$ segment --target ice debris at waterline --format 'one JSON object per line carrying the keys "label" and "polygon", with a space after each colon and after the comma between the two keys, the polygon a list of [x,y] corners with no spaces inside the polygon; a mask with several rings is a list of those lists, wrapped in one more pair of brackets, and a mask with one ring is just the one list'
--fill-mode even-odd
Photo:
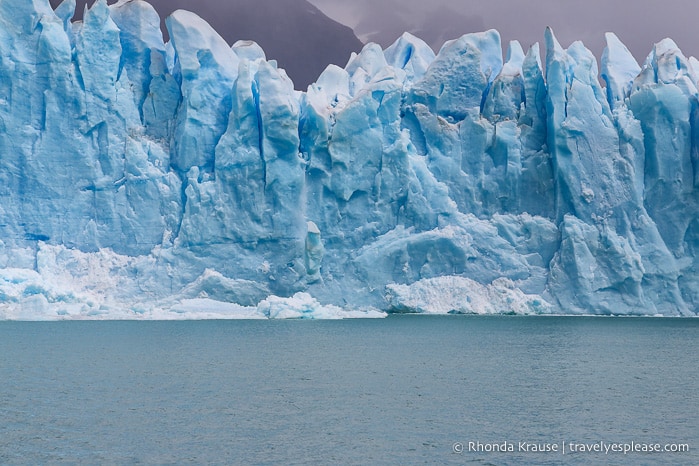
{"label": "ice debris at waterline", "polygon": [[305,93],[297,92],[288,77],[254,42],[239,42],[230,47],[199,16],[177,10],[165,21],[172,41],[164,45],[156,11],[144,1],[96,2],[80,22],[71,22],[76,2],[66,0],[53,12],[47,0],[0,1],[0,319],[99,318],[288,317],[292,318],[382,316],[382,311],[423,312],[695,315],[699,309],[699,62],[686,58],[669,38],[657,44],[641,67],[615,35],[609,33],[599,75],[596,58],[578,41],[565,51],[547,29],[544,68],[537,44],[525,53],[517,42],[510,43],[504,63],[497,31],[470,34],[446,43],[436,56],[424,42],[406,33],[386,50],[370,43],[343,68],[331,64]]}

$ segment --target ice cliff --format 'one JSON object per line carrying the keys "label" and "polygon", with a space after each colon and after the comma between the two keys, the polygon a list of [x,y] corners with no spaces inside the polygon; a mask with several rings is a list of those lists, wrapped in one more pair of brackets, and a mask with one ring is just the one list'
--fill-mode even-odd
{"label": "ice cliff", "polygon": [[447,41],[437,55],[420,39],[406,33],[386,50],[370,43],[343,68],[331,64],[305,93],[297,92],[285,73],[252,41],[230,45],[193,13],[178,10],[165,21],[172,41],[163,44],[157,12],[143,0],[97,1],[80,22],[71,22],[76,2],[66,0],[53,12],[47,0],[0,1],[0,318],[48,318],[184,316],[305,317],[376,315],[376,310],[419,312],[486,312],[696,315],[699,308],[699,64],[668,39],[657,44],[641,67],[615,35],[609,34],[601,64],[579,41],[564,49],[547,29],[543,63],[538,44],[525,52],[517,42],[510,43],[504,60],[499,34],[492,30]]}

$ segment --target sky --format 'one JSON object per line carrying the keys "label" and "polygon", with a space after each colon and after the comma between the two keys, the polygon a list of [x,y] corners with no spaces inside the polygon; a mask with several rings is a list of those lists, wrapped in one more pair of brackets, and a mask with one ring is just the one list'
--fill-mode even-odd
{"label": "sky", "polygon": [[641,64],[652,48],[653,44],[667,37],[672,38],[686,55],[699,57],[699,1],[693,0],[428,0],[308,0],[330,17],[353,28],[362,41],[373,40],[386,46],[405,29],[415,33],[437,50],[446,39],[456,38],[465,33],[496,28],[501,34],[504,45],[513,39],[519,40],[525,50],[536,41],[542,44],[545,26],[551,26],[561,45],[567,48],[573,41],[580,40],[600,58],[604,47],[604,32],[615,32]]}
{"label": "sky", "polygon": [[[231,45],[240,40],[255,40],[264,50],[267,58],[276,60],[279,66],[284,68],[298,90],[306,90],[330,63],[344,65],[353,52],[361,51],[363,45],[349,27],[340,24],[324,15],[314,6],[303,0],[149,0],[162,19],[178,9],[187,9],[198,14]],[[80,20],[86,4],[93,5],[93,0],[77,0],[75,20]],[[55,8],[62,0],[50,0]],[[107,2],[113,4],[115,0]]]}
{"label": "sky", "polygon": [[[509,40],[518,39],[525,50],[536,41],[543,44],[545,26],[551,26],[561,45],[567,48],[573,41],[580,40],[600,59],[604,46],[604,32],[615,32],[641,64],[656,42],[668,37],[674,40],[687,57],[692,56],[699,57],[699,1],[695,0],[427,0],[308,0],[331,18],[350,27],[363,42],[374,41],[386,47],[407,30],[422,38],[437,51],[446,40],[457,38],[466,33],[483,31],[492,28],[499,30],[505,49]],[[175,7],[185,7],[205,17],[216,18],[217,11],[222,23],[234,27],[234,22],[224,20],[233,8],[233,0],[149,0],[164,16]],[[290,3],[299,4],[300,0],[274,0],[274,4]],[[231,31],[221,30],[221,25],[216,26],[223,37],[231,36]],[[335,61],[341,66],[345,64],[344,53]],[[318,47],[329,48],[329,44],[314,40]],[[78,0],[78,4],[84,4],[86,0]]]}

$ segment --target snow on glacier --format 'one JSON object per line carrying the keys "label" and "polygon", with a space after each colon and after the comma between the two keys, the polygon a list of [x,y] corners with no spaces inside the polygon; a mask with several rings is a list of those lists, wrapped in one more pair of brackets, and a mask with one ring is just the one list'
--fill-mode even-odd
{"label": "snow on glacier", "polygon": [[487,285],[483,285],[466,277],[456,276],[442,276],[420,280],[409,285],[397,284],[387,284],[388,299],[393,309],[404,312],[415,312],[423,314],[496,314],[507,313],[528,315],[547,313],[551,312],[551,306],[542,299],[535,295],[529,295],[516,288],[513,282],[505,278],[500,278]]}
{"label": "snow on glacier", "polygon": [[407,33],[385,50],[372,43],[352,55],[344,68],[331,64],[305,92],[297,92],[289,78],[253,41],[229,45],[196,14],[180,10],[165,20],[171,40],[164,44],[156,11],[144,0],[96,1],[80,22],[71,23],[76,1],[66,0],[53,12],[47,0],[0,1],[0,253],[0,319],[340,318],[385,316],[385,311],[433,313],[542,313],[652,315],[696,315],[699,307],[699,61],[685,57],[670,38],[657,43],[641,66],[612,32],[600,62],[578,41],[565,50],[548,29],[542,53],[537,43],[526,51],[514,40],[504,53],[497,31],[468,34],[446,43],[436,55],[422,40]]}

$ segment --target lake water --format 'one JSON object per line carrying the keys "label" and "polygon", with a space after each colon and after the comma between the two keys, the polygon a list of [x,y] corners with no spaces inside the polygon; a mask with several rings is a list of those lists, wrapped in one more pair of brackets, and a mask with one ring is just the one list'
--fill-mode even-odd
{"label": "lake water", "polygon": [[[0,322],[0,464],[493,464],[699,464],[699,319],[589,318],[561,317],[392,316],[382,320],[300,321],[78,322]],[[571,442],[577,445],[657,444],[674,449],[689,447],[689,452],[623,453],[569,452]],[[522,452],[519,442],[556,445],[558,452]],[[511,445],[516,451],[500,453],[491,450]]]}

